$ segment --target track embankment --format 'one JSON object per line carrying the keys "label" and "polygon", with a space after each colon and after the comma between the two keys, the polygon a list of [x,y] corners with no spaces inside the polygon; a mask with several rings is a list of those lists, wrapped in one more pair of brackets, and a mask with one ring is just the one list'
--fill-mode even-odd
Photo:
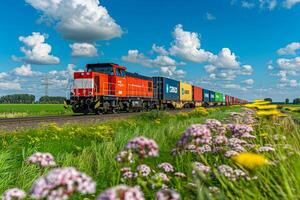
{"label": "track embankment", "polygon": [[[87,124],[91,124],[104,122],[113,120],[124,119],[142,114],[144,112],[138,112],[134,113],[121,113],[115,114],[93,115],[82,115],[60,116],[40,116],[34,117],[14,118],[10,118],[0,119],[0,130],[4,131],[15,130],[25,128],[37,128],[41,126],[43,124],[52,123],[56,123],[59,125],[67,124],[68,123]],[[173,113],[175,114],[179,112],[187,112],[193,110],[191,109],[186,109],[182,110],[171,110],[165,111],[172,114]]]}

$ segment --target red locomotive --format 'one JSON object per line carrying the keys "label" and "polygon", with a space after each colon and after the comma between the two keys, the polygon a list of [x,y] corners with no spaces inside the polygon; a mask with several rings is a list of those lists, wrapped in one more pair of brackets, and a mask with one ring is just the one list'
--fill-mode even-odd
{"label": "red locomotive", "polygon": [[70,102],[75,113],[88,113],[93,112],[97,114],[109,112],[130,111],[145,109],[150,109],[157,105],[153,99],[153,82],[152,78],[133,73],[127,72],[125,67],[110,63],[102,63],[100,64],[86,64],[86,72],[74,72],[74,82],[71,94]]}

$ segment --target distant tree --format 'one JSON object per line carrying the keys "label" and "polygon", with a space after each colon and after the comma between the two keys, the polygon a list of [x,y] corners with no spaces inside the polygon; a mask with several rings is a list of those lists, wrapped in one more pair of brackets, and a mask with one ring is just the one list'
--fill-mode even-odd
{"label": "distant tree", "polygon": [[57,96],[42,96],[41,98],[40,96],[39,103],[44,104],[62,104],[66,98],[65,97]]}
{"label": "distant tree", "polygon": [[14,95],[10,95],[2,96],[0,99],[0,103],[3,104],[31,104],[35,103],[35,96],[30,94],[12,94]]}
{"label": "distant tree", "polygon": [[286,104],[289,104],[289,100],[288,97],[285,101]]}
{"label": "distant tree", "polygon": [[263,100],[268,101],[272,103],[272,98],[266,98]]}
{"label": "distant tree", "polygon": [[300,104],[300,98],[297,98],[293,100],[293,104]]}

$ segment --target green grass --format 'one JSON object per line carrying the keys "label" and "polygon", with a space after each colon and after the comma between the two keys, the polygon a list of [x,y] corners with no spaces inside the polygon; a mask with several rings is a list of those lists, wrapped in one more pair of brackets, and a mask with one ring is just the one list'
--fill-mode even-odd
{"label": "green grass", "polygon": [[[133,137],[142,135],[155,140],[160,148],[160,156],[156,158],[147,158],[143,162],[154,168],[161,162],[171,162],[176,170],[188,174],[188,179],[181,180],[174,178],[168,186],[179,191],[184,199],[300,199],[300,142],[299,126],[294,124],[290,118],[282,120],[268,119],[260,119],[255,131],[257,138],[253,143],[262,145],[271,144],[276,148],[276,153],[269,153],[265,156],[275,164],[253,171],[248,171],[251,176],[258,176],[257,180],[248,181],[244,180],[238,181],[230,181],[223,177],[192,177],[191,161],[200,161],[214,168],[222,163],[237,167],[233,162],[222,155],[209,154],[201,156],[197,156],[190,154],[175,157],[170,154],[180,136],[189,125],[197,123],[202,123],[208,118],[212,118],[222,120],[228,117],[230,111],[238,111],[239,107],[217,109],[205,116],[193,115],[194,116],[180,115],[172,116],[166,113],[156,112],[147,113],[131,119],[94,125],[92,126],[66,125],[60,128],[53,124],[47,125],[38,129],[32,129],[0,135],[0,193],[11,187],[19,187],[28,191],[34,181],[40,173],[37,167],[25,163],[26,158],[36,151],[49,152],[53,154],[60,166],[73,166],[91,176],[97,183],[97,194],[107,188],[121,183],[119,170],[122,166],[115,161],[116,155],[126,144]],[[221,194],[214,196],[208,195],[208,186],[218,186],[221,190]],[[149,187],[142,186],[143,191],[147,199],[153,199],[154,190]],[[197,188],[193,189],[188,186],[188,182],[196,182]],[[89,199],[95,199],[94,195],[85,197]],[[126,182],[135,186],[136,182]],[[84,199],[77,196],[72,199]],[[143,185],[143,181],[139,179],[139,183]]]}
{"label": "green grass", "polygon": [[0,104],[0,118],[10,118],[19,117],[38,116],[59,115],[71,114],[72,112],[70,108],[66,110],[65,110],[63,105],[61,104]]}

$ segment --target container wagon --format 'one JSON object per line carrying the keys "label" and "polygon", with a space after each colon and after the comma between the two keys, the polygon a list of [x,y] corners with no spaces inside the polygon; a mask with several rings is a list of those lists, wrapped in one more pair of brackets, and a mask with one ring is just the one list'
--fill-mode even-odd
{"label": "container wagon", "polygon": [[215,105],[215,92],[213,91],[209,91],[210,98],[210,102],[209,105],[211,106]]}
{"label": "container wagon", "polygon": [[179,94],[180,102],[180,107],[183,108],[190,108],[195,107],[193,101],[193,89],[192,85],[187,83],[181,82],[180,83],[180,96]]}
{"label": "container wagon", "polygon": [[195,86],[193,86],[193,99],[195,107],[203,106],[202,105],[204,100],[203,99],[203,89],[199,87]]}
{"label": "container wagon", "polygon": [[180,88],[180,82],[175,80],[163,77],[153,77],[154,91],[154,98],[159,100],[159,107],[164,109],[171,108],[177,108],[180,100],[179,96]]}

